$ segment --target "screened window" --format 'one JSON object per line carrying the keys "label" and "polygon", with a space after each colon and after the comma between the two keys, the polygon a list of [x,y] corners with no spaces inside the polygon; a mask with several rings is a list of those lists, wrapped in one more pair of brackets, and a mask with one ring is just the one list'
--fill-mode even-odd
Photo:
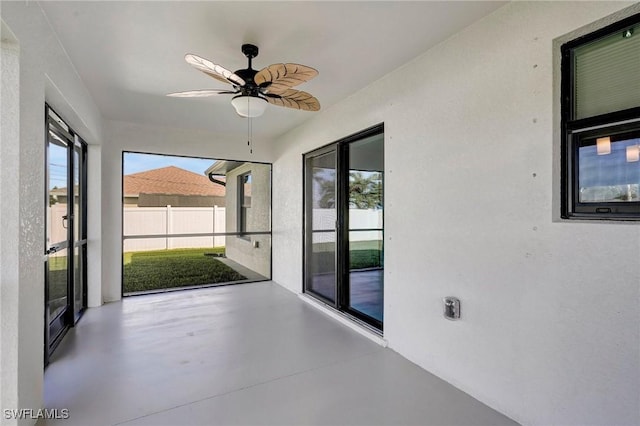
{"label": "screened window", "polygon": [[639,14],[568,43],[562,46],[562,114],[563,136],[563,218],[626,219],[640,219],[640,18]]}
{"label": "screened window", "polygon": [[239,199],[239,232],[244,233],[248,231],[247,220],[248,220],[249,210],[251,206],[251,186],[252,178],[250,172],[239,176],[239,183],[238,187],[240,192],[238,199]]}
{"label": "screened window", "polygon": [[131,152],[123,152],[122,161],[122,294],[126,296],[157,292],[268,280],[271,276],[271,164],[264,163]]}

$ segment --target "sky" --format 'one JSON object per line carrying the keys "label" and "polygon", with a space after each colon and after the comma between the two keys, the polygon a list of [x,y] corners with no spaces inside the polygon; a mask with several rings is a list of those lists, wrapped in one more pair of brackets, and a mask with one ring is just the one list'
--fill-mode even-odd
{"label": "sky", "polygon": [[124,153],[124,166],[123,170],[125,175],[164,167],[172,165],[204,176],[204,171],[212,165],[217,160],[191,157],[181,157],[151,154],[131,153]]}
{"label": "sky", "polygon": [[[203,175],[205,170],[211,166],[217,160],[189,157],[182,157],[150,154],[130,153],[124,153],[124,174],[130,174],[168,166],[172,165],[198,174]],[[55,144],[50,144],[48,153],[49,161],[49,188],[67,188],[66,176],[67,170],[67,149]]]}
{"label": "sky", "polygon": [[49,189],[56,187],[59,188],[67,188],[67,148],[51,143],[49,147],[48,155],[49,159]]}

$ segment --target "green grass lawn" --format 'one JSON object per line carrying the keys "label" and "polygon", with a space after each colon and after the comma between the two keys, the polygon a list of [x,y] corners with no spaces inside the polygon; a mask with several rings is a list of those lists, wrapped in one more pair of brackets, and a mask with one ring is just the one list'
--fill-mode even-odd
{"label": "green grass lawn", "polygon": [[66,304],[67,288],[67,279],[68,275],[67,270],[67,256],[54,256],[49,256],[48,263],[48,277],[49,297],[48,299],[51,303],[50,309],[52,313]]}
{"label": "green grass lawn", "polygon": [[383,266],[382,252],[380,250],[369,249],[365,250],[354,250],[350,251],[350,269],[353,270],[357,269],[380,268]]}
{"label": "green grass lawn", "polygon": [[[366,269],[373,268],[383,268],[383,253],[380,242],[376,240],[364,241],[351,242],[349,254],[350,270]],[[333,271],[335,268],[335,255],[334,253],[335,247],[334,243],[317,243],[313,245],[314,256],[315,272],[318,273]]]}
{"label": "green grass lawn", "polygon": [[123,281],[124,293],[182,287],[189,286],[229,282],[246,279],[245,277],[212,256],[204,255],[213,253],[218,254],[224,254],[224,248],[199,248],[195,249],[178,249],[135,252],[124,252],[124,272]]}

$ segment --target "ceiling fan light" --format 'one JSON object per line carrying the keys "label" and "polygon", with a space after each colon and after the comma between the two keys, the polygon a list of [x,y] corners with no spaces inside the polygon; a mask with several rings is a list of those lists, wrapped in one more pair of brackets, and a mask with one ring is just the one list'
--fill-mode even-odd
{"label": "ceiling fan light", "polygon": [[597,155],[606,155],[611,153],[611,138],[609,137],[605,137],[601,138],[597,138],[596,143]]}
{"label": "ceiling fan light", "polygon": [[636,162],[640,161],[640,145],[635,145],[631,146],[627,146],[626,149],[626,161],[629,162]]}
{"label": "ceiling fan light", "polygon": [[235,109],[238,114],[243,117],[257,117],[262,115],[266,109],[268,103],[265,99],[258,97],[254,96],[240,95],[232,98],[231,102]]}

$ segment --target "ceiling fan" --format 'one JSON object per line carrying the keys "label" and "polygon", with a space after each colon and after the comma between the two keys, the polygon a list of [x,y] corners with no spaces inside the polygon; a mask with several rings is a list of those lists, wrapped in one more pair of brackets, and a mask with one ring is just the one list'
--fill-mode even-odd
{"label": "ceiling fan", "polygon": [[231,102],[239,115],[245,117],[257,117],[263,114],[268,103],[279,106],[308,111],[317,111],[321,108],[318,99],[306,92],[291,88],[315,77],[319,71],[304,65],[289,63],[272,64],[259,71],[252,69],[252,59],[258,56],[258,47],[251,44],[243,44],[241,50],[248,59],[248,68],[232,72],[225,68],[208,60],[193,54],[184,55],[186,62],[199,70],[221,82],[233,85],[231,89],[212,89],[196,90],[172,93],[166,96],[179,97],[203,97],[228,94],[234,96]]}

